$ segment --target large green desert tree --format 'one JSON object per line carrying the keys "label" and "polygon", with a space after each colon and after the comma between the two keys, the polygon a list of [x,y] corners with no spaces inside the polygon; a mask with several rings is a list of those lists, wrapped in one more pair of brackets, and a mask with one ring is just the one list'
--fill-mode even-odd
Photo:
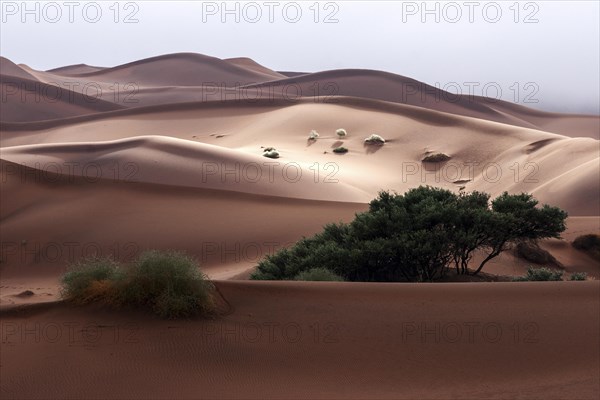
{"label": "large green desert tree", "polygon": [[[489,194],[478,192],[456,194],[448,190],[423,186],[400,195],[384,191],[370,203],[369,211],[357,214],[351,223],[329,224],[321,232],[310,238],[304,238],[293,246],[266,257],[259,264],[252,278],[265,280],[292,279],[300,273],[315,268],[325,268],[349,281],[432,281],[442,277],[452,270],[459,274],[478,274],[488,262],[519,241],[558,237],[565,229],[566,212],[556,207],[541,205],[529,194],[503,194],[490,202]],[[478,253],[483,255],[478,265],[472,266],[473,256]]]}

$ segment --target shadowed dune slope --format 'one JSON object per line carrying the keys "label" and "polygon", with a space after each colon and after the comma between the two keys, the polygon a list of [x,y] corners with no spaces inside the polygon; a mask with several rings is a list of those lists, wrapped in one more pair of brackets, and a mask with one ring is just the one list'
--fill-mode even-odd
{"label": "shadowed dune slope", "polygon": [[123,109],[125,107],[92,95],[87,95],[75,90],[42,82],[35,79],[30,79],[13,76],[2,75],[0,79],[0,94],[3,100],[0,115],[0,120],[5,121],[25,123],[33,121],[54,120],[77,116],[95,114],[101,114],[105,112]]}
{"label": "shadowed dune slope", "polygon": [[[0,271],[3,280],[15,278],[19,281],[29,281],[31,286],[40,277],[56,278],[66,270],[67,265],[84,256],[96,253],[129,261],[145,249],[180,249],[194,255],[210,273],[214,266],[216,276],[228,270],[227,264],[238,268],[228,275],[234,275],[256,264],[263,256],[298,240],[304,235],[311,235],[319,231],[325,223],[351,220],[355,212],[365,210],[365,204],[329,202],[277,197],[236,192],[132,181],[127,179],[132,170],[120,168],[105,171],[109,176],[63,174],[59,175],[49,170],[37,170],[1,160],[2,184],[0,214],[3,247]],[[122,174],[117,179],[114,174]]]}

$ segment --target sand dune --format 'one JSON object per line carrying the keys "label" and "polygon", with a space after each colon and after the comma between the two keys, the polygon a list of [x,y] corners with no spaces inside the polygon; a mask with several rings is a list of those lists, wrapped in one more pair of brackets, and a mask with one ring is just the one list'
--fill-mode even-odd
{"label": "sand dune", "polygon": [[33,80],[36,78],[22,68],[6,58],[0,56],[0,78],[2,78],[2,83],[4,80],[4,76],[10,76],[17,77],[22,79],[26,79]]}
{"label": "sand dune", "polygon": [[[420,107],[524,127],[538,129],[543,126],[549,131],[569,136],[587,136],[599,139],[600,119],[596,116],[570,116],[554,113],[547,113],[499,100],[475,96],[453,94],[430,85],[402,76],[385,72],[368,70],[334,70],[289,77],[276,81],[252,85],[249,87],[268,87],[273,93],[282,93],[289,97],[299,96],[333,98],[337,96],[349,96],[375,99],[412,105]],[[577,121],[579,127],[575,130],[572,125],[560,123],[563,118]]]}
{"label": "sand dune", "polygon": [[[336,103],[315,103],[307,99],[291,104],[284,100],[274,103],[268,100],[247,105],[231,102],[175,104],[169,107],[157,106],[113,112],[109,115],[77,117],[67,121],[67,125],[52,127],[53,123],[39,123],[36,130],[27,130],[32,124],[3,124],[2,141],[8,148],[4,152],[6,160],[27,164],[28,152],[57,151],[53,144],[92,142],[133,138],[140,136],[167,136],[182,139],[172,154],[186,153],[186,147],[199,148],[196,141],[209,145],[202,156],[194,155],[195,164],[180,159],[173,168],[195,171],[194,179],[203,160],[219,164],[232,165],[239,161],[241,168],[255,162],[263,165],[262,147],[275,146],[283,155],[277,162],[291,174],[299,165],[301,177],[321,183],[327,180],[331,189],[323,191],[327,197],[296,184],[294,175],[287,179],[291,185],[269,185],[273,194],[336,201],[367,201],[383,189],[403,191],[421,184],[429,184],[457,190],[463,186],[468,190],[484,190],[495,196],[505,191],[535,193],[540,201],[564,207],[572,215],[599,215],[597,202],[589,201],[600,191],[597,141],[590,138],[568,138],[560,135],[394,103],[352,98],[338,98]],[[138,148],[105,156],[106,163],[116,163],[120,157],[152,172],[151,160],[161,159],[160,167],[172,172],[168,157],[150,153]],[[452,157],[448,163],[431,165],[420,162],[428,152],[442,152]],[[372,133],[380,133],[389,142],[381,148],[363,145],[363,139]],[[342,143],[351,150],[344,157],[333,154],[331,150]],[[351,133],[342,142],[334,135],[335,129],[343,126]],[[307,141],[307,133],[315,128],[323,135],[314,143]],[[238,190],[243,191],[258,185],[239,185]],[[587,195],[572,196],[573,191],[584,191]],[[188,178],[167,178],[179,182]],[[35,160],[50,160],[37,155]],[[349,186],[347,191],[340,190],[340,186]],[[305,195],[292,194],[301,190]]]}
{"label": "sand dune", "polygon": [[[133,82],[140,86],[201,86],[214,83],[232,87],[271,80],[280,75],[253,62],[233,61],[229,61],[193,53],[178,53],[167,55],[159,56],[133,62],[110,68],[103,68],[97,71],[77,75],[81,78],[97,81],[112,82]],[[55,70],[47,72],[58,72]]]}
{"label": "sand dune", "polygon": [[255,72],[261,74],[271,76],[275,79],[285,78],[286,76],[279,72],[274,71],[265,67],[265,66],[259,64],[253,60],[249,58],[243,57],[237,58],[231,58],[223,60],[232,64]]}
{"label": "sand dune", "polygon": [[[285,163],[263,157],[260,150],[254,155],[213,145],[192,142],[161,136],[146,136],[107,142],[72,143],[17,146],[3,149],[2,159],[48,172],[53,166],[73,166],[69,173],[91,180],[101,176],[138,183],[152,183],[185,187],[217,189],[290,198],[354,202],[368,202],[372,195],[342,182],[331,185],[316,179],[309,163]],[[119,165],[128,172],[121,171],[122,177],[114,168]]]}
{"label": "sand dune", "polygon": [[92,96],[88,96],[78,91],[71,90],[67,87],[62,87],[34,80],[12,76],[3,75],[1,79],[0,95],[4,99],[0,119],[3,121],[20,122],[24,123],[32,120],[57,120],[74,116],[96,114],[104,112],[122,109],[123,106]]}
{"label": "sand dune", "polygon": [[[23,286],[23,281],[31,281],[27,289],[35,289],[37,278],[59,277],[68,265],[83,256],[96,254],[117,257],[125,261],[130,260],[144,250],[154,248],[184,250],[196,256],[210,274],[233,276],[250,268],[264,256],[283,246],[289,245],[304,236],[316,233],[325,223],[351,220],[355,211],[364,210],[364,203],[343,203],[287,198],[191,187],[136,181],[134,171],[120,166],[107,171],[111,174],[100,178],[63,173],[59,175],[50,170],[37,170],[2,161],[2,194],[1,203],[3,253],[2,272],[3,284]],[[56,279],[53,290],[56,294]],[[9,301],[2,296],[2,302]]]}
{"label": "sand dune", "polygon": [[91,73],[98,72],[105,69],[104,67],[98,67],[92,66],[85,64],[75,64],[71,65],[47,70],[47,72],[58,74],[67,75],[79,75]]}
{"label": "sand dune", "polygon": [[[90,67],[82,64],[45,71],[36,71],[25,66],[20,67],[7,60],[3,59],[3,74],[29,79],[33,76],[41,82],[77,92],[102,102],[115,103],[122,107],[142,107],[150,105],[195,101],[236,100],[243,103],[250,103],[258,99],[283,99],[293,102],[303,97],[312,99],[316,102],[335,101],[336,96],[345,96],[394,102],[527,128],[538,129],[573,137],[585,137],[600,138],[600,120],[598,116],[549,113],[502,101],[478,96],[457,95],[407,77],[386,72],[369,70],[336,70],[313,73],[277,72],[263,66],[248,58],[220,59],[192,53],[178,53],[149,58],[110,68]],[[28,112],[30,122],[49,119],[48,112]],[[25,120],[9,110],[4,112],[1,121],[15,122]],[[72,113],[56,114],[53,118],[72,117]],[[98,112],[108,110],[89,108]]]}
{"label": "sand dune", "polygon": [[[0,313],[2,317],[1,398],[141,398],[326,398],[429,399],[468,398],[593,399],[600,394],[598,352],[600,286],[597,281],[545,283],[334,284],[246,281],[254,266],[266,255],[319,231],[328,223],[352,220],[380,190],[404,191],[425,184],[457,191],[530,192],[541,202],[563,207],[569,214],[563,239],[544,240],[540,245],[555,256],[566,273],[581,272],[600,280],[600,263],[570,245],[579,234],[600,233],[600,116],[554,114],[478,97],[458,98],[409,78],[377,71],[343,70],[312,73],[276,72],[247,58],[222,59],[183,53],[150,58],[111,68],[74,65],[41,72],[0,58],[3,103],[0,115]],[[59,303],[59,279],[70,263],[91,255],[111,256],[127,263],[146,249],[180,249],[196,257],[204,271],[213,279],[231,308],[219,319],[169,322],[139,314],[75,308]],[[136,328],[134,343],[105,335],[96,342],[70,343],[67,331],[59,341],[24,339],[17,330],[26,327],[68,326],[75,322],[75,334],[82,334],[83,326]],[[464,335],[457,341],[406,330],[421,327],[423,323],[450,329],[487,326],[502,327],[501,337]],[[507,251],[487,265],[483,272],[498,275],[522,275],[531,263]],[[269,327],[292,327],[301,327],[302,340],[269,341]],[[248,326],[259,327],[262,338],[256,342],[240,335]],[[375,132],[387,139],[384,146],[364,145],[364,139]],[[441,163],[424,162],[427,155],[444,152],[451,159]],[[281,158],[264,158],[264,147],[276,147]],[[43,94],[61,90],[63,96],[55,101]],[[92,100],[85,88],[91,85],[100,90]],[[344,156],[332,153],[340,145],[350,149]],[[334,131],[345,127],[349,136],[339,139]],[[321,133],[317,141],[307,140],[312,129]],[[131,82],[135,91],[123,90]]]}

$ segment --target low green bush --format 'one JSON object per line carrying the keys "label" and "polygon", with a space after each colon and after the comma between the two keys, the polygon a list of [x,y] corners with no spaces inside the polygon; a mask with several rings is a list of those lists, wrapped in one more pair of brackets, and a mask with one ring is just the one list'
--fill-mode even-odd
{"label": "low green bush", "polygon": [[293,280],[300,281],[344,281],[344,278],[325,268],[313,268],[308,270],[300,272]]}
{"label": "low green bush", "polygon": [[518,277],[513,278],[513,281],[562,281],[563,271],[559,271],[553,270],[549,268],[544,267],[538,268],[529,267],[526,274],[524,276]]}
{"label": "low green bush", "polygon": [[576,272],[572,273],[569,279],[571,281],[583,281],[587,280],[587,273],[583,272]]}
{"label": "low green bush", "polygon": [[124,273],[117,262],[108,258],[89,257],[82,260],[70,266],[69,270],[61,277],[61,295],[66,298],[70,299],[76,303],[83,304],[102,298],[106,299],[110,294],[110,287],[113,282],[119,281],[124,278]]}
{"label": "low green bush", "polygon": [[171,251],[161,251],[153,250],[144,253],[128,268],[124,268],[114,261],[106,259],[87,259],[73,266],[62,278],[63,297],[78,304],[84,304],[96,302],[106,304],[115,308],[132,307],[148,309],[161,317],[170,318],[190,317],[197,315],[210,315],[214,310],[213,292],[214,287],[207,277],[198,270],[196,260],[182,253]]}

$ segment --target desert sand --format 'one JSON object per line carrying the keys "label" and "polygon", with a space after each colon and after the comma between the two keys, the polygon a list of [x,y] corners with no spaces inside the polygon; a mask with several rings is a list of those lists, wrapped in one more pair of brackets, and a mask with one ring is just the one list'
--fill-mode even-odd
{"label": "desert sand", "polygon": [[[600,116],[549,113],[479,97],[459,98],[412,79],[382,71],[340,70],[306,73],[277,72],[246,58],[221,59],[188,53],[160,56],[110,68],[82,64],[41,71],[1,58],[2,108],[0,114],[0,211],[2,254],[0,266],[0,312],[2,316],[1,398],[113,398],[434,399],[465,398],[594,399],[600,395],[600,264],[569,244],[579,235],[600,232]],[[501,282],[420,284],[253,282],[246,279],[261,257],[321,230],[323,224],[351,220],[381,190],[403,191],[425,184],[455,190],[481,190],[492,194],[530,192],[541,202],[564,208],[570,215],[564,238],[544,241],[541,246],[553,254],[567,273],[587,272],[590,282],[526,283]],[[225,315],[215,320],[165,321],[144,314],[116,313],[92,307],[76,308],[60,302],[59,278],[70,262],[89,254],[111,255],[125,261],[148,249],[181,249],[199,258],[202,270],[215,280],[224,299]],[[507,251],[484,268],[486,273],[511,276],[523,274],[530,263]],[[444,164],[422,163],[424,156],[440,152],[452,157]],[[363,140],[373,132],[387,139],[383,147],[364,146]],[[282,156],[275,160],[262,157],[264,147],[275,146]],[[100,331],[98,340],[86,336],[86,325]],[[339,156],[331,151],[342,144],[350,151]],[[321,134],[317,141],[306,140],[313,129]],[[349,131],[342,140],[334,133],[339,127]],[[60,335],[55,341],[51,331],[57,327]],[[455,340],[457,326],[462,336]]]}

